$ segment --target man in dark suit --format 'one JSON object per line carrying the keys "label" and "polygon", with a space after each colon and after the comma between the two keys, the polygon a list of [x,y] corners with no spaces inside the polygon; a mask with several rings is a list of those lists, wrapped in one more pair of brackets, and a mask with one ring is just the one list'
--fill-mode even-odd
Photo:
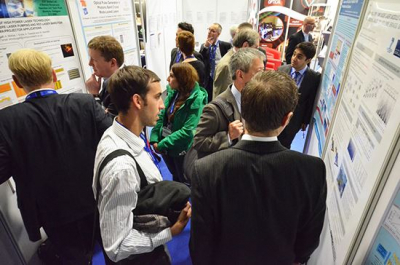
{"label": "man in dark suit", "polygon": [[44,53],[29,49],[13,52],[9,58],[9,67],[13,74],[13,78],[17,85],[25,90],[28,94],[24,102],[6,108],[0,111],[0,183],[7,181],[11,176],[15,180],[18,199],[18,204],[30,241],[39,241],[41,237],[39,229],[42,227],[61,258],[63,264],[88,264],[88,254],[91,250],[95,207],[94,195],[91,188],[92,184],[94,160],[97,145],[103,133],[112,123],[111,119],[91,95],[81,94],[57,94],[54,83],[57,79],[56,72],[52,69],[50,57]]}
{"label": "man in dark suit", "polygon": [[202,54],[206,68],[206,72],[209,77],[206,89],[208,93],[208,99],[210,103],[213,95],[213,83],[215,71],[216,67],[221,59],[232,47],[229,42],[222,41],[218,39],[222,31],[222,27],[219,23],[214,23],[208,27],[208,31],[207,38],[204,44],[201,45],[200,52]]}
{"label": "man in dark suit", "polygon": [[297,87],[287,75],[273,71],[257,73],[242,91],[242,115],[245,122],[246,131],[240,142],[231,148],[222,150],[196,161],[192,181],[192,215],[190,249],[193,264],[230,264],[267,264],[292,265],[306,262],[319,243],[319,238],[323,224],[326,206],[326,191],[325,168],[323,160],[286,149],[277,140],[277,136],[289,122],[297,102]]}
{"label": "man in dark suit", "polygon": [[98,98],[101,104],[106,111],[114,116],[118,113],[113,103],[112,102],[107,89],[108,78],[124,64],[124,53],[121,45],[113,36],[98,36],[90,40],[88,44],[88,51],[90,58],[89,64],[93,69],[93,74],[86,82],[86,87],[89,93]]}
{"label": "man in dark suit", "polygon": [[221,101],[225,103],[232,114],[230,118],[225,116],[223,110],[214,104],[207,104],[204,108],[194,138],[193,147],[203,156],[231,146],[240,138],[243,133],[243,124],[241,118],[241,92],[247,82],[258,72],[263,70],[263,60],[265,57],[258,50],[251,48],[241,48],[230,57],[228,73],[232,73],[230,76],[234,81],[224,89],[226,90],[218,96],[214,101]]}
{"label": "man in dark suit", "polygon": [[313,111],[315,98],[317,93],[321,78],[320,73],[313,71],[307,66],[315,55],[316,51],[315,46],[309,42],[304,42],[297,45],[292,57],[292,61],[291,65],[285,65],[278,68],[278,71],[284,72],[292,77],[298,87],[298,91],[300,95],[299,101],[291,121],[284,131],[280,134],[278,138],[282,145],[289,149],[295,136],[299,130],[305,131],[311,119],[312,113]]}
{"label": "man in dark suit", "polygon": [[[182,54],[178,47],[178,42],[177,37],[179,32],[184,31],[188,31],[194,34],[194,30],[193,26],[189,23],[185,22],[180,22],[178,25],[178,27],[176,33],[176,45],[177,47],[172,49],[171,52],[171,59],[169,68],[171,69],[171,68],[174,63],[182,62],[184,59]],[[193,54],[195,57],[197,59],[203,62],[203,57],[199,52],[195,51],[194,50]]]}
{"label": "man in dark suit", "polygon": [[309,33],[314,30],[315,24],[315,19],[312,17],[306,17],[303,22],[303,25],[301,30],[294,34],[290,36],[288,45],[286,48],[285,54],[286,64],[291,64],[291,59],[296,46],[300,43],[303,42],[311,42],[312,44],[313,40],[312,35]]}

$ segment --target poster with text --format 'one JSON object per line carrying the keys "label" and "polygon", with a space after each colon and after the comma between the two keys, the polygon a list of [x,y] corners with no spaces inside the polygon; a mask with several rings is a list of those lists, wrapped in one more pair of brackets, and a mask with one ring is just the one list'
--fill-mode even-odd
{"label": "poster with text", "polygon": [[370,197],[379,182],[397,140],[400,121],[400,103],[399,99],[400,89],[400,19],[400,3],[392,1],[370,1],[365,16],[361,29],[354,44],[352,55],[349,59],[349,69],[346,81],[343,85],[343,94],[339,105],[324,159],[327,169],[328,195],[327,199],[328,213],[334,252],[338,260],[337,264],[341,264],[357,231],[357,227],[363,220],[364,212],[367,208]]}
{"label": "poster with text", "polygon": [[314,122],[314,128],[318,142],[319,156],[322,156],[323,149],[330,126],[338,95],[341,89],[342,81],[348,55],[348,53],[353,43],[361,12],[364,0],[343,0],[340,10],[336,27],[330,49],[328,53],[327,61],[321,81],[321,93],[316,108],[313,120]]}
{"label": "poster with text", "polygon": [[371,247],[368,252],[364,264],[369,265],[379,265],[394,264],[392,265],[400,264],[400,191],[398,188],[396,195],[385,215],[383,222],[381,224],[379,229],[376,234]]}
{"label": "poster with text", "polygon": [[[132,1],[128,0],[109,0],[95,1],[75,0],[69,2],[72,20],[74,24],[76,33],[79,39],[82,39],[83,45],[86,45],[93,38],[97,36],[108,35],[112,36],[119,41],[123,49],[125,65],[139,65],[139,51],[137,45],[137,36],[134,19],[135,15],[133,11]],[[86,47],[82,47],[81,57],[84,65],[86,78],[91,74],[91,70],[88,65],[89,59]]]}
{"label": "poster with text", "polygon": [[42,51],[46,53],[51,57],[54,69],[57,75],[56,89],[60,93],[81,92],[85,88],[74,38],[65,3],[63,0],[55,0],[39,1],[16,0],[12,1],[0,1],[0,109],[24,100],[26,94],[24,90],[16,85],[12,78],[12,74],[8,67],[8,58],[13,52],[23,48],[30,48]]}

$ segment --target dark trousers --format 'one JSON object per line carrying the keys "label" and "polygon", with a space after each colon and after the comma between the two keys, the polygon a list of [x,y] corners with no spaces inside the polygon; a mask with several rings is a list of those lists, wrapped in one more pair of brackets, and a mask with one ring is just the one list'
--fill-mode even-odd
{"label": "dark trousers", "polygon": [[[76,221],[57,227],[43,227],[50,241],[55,248],[63,265],[87,265],[89,261],[92,248],[92,240],[94,219],[94,215],[90,214]],[[102,243],[98,225],[96,228],[96,240],[102,247]],[[103,251],[104,257],[106,261],[106,264],[110,264],[107,256]]]}
{"label": "dark trousers", "polygon": [[213,97],[213,79],[210,75],[208,78],[207,86],[205,88],[208,94],[208,102],[211,102]]}
{"label": "dark trousers", "polygon": [[179,182],[184,183],[185,181],[184,175],[183,172],[183,164],[185,155],[180,156],[176,157],[169,156],[167,155],[163,155],[164,162],[165,162],[169,170],[173,177],[173,180]]}
{"label": "dark trousers", "polygon": [[147,265],[145,264],[152,265],[170,265],[171,263],[170,259],[164,248],[164,246],[163,245],[156,248],[151,252],[149,253],[145,253],[137,255],[134,255],[126,259],[119,261],[114,264],[121,265]]}

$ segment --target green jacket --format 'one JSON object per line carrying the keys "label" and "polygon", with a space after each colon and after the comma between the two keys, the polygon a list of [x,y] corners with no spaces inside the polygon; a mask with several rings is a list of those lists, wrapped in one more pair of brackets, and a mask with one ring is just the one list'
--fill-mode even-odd
{"label": "green jacket", "polygon": [[168,84],[167,87],[167,96],[164,103],[165,109],[161,111],[157,123],[151,132],[150,143],[158,143],[158,147],[159,151],[164,152],[171,156],[177,156],[191,147],[196,128],[201,116],[203,108],[207,103],[207,93],[205,89],[199,86],[200,85],[196,82],[195,87],[188,98],[180,108],[176,111],[172,125],[172,133],[168,136],[164,138],[162,136],[162,127],[167,124],[167,116],[166,112],[176,95],[177,91],[172,89]]}

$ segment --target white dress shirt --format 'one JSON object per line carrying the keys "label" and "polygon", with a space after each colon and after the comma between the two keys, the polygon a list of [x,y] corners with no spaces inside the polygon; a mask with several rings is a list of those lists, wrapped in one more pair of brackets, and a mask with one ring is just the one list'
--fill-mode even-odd
{"label": "white dress shirt", "polygon": [[241,139],[242,140],[252,141],[269,142],[278,141],[278,140],[277,136],[271,137],[263,137],[255,136],[248,134],[244,134]]}
{"label": "white dress shirt", "polygon": [[[133,229],[133,223],[134,217],[132,211],[136,207],[138,195],[137,194],[140,189],[140,178],[134,160],[126,154],[111,160],[104,168],[101,173],[100,180],[101,190],[98,203],[101,234],[105,251],[112,261],[118,261],[129,257],[130,255],[150,252],[155,248],[171,240],[172,236],[169,228],[165,229],[158,233],[152,234],[146,233]],[[117,149],[124,149],[128,151],[133,155],[143,171],[149,184],[157,182],[162,180],[162,176],[149,155],[144,149],[144,141],[114,120],[112,126],[106,130],[97,148],[94,171],[93,190],[96,196],[96,189],[97,181],[96,177],[98,168],[103,160],[108,154]]]}

